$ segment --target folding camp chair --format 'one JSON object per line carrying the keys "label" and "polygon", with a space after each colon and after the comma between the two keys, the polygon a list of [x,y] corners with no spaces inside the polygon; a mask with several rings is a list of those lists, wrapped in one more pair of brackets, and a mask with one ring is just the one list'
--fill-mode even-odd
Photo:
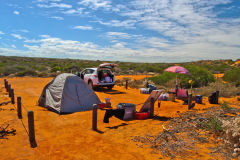
{"label": "folding camp chair", "polygon": [[151,98],[154,98],[154,104],[159,97],[163,91],[164,90],[153,90],[147,99],[144,103],[139,112],[146,112],[150,110],[151,102]]}

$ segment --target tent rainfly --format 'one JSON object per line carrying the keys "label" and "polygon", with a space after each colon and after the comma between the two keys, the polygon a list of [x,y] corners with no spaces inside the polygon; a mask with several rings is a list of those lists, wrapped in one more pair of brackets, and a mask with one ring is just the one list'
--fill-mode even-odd
{"label": "tent rainfly", "polygon": [[45,86],[40,97],[38,101],[39,105],[40,106],[45,107],[51,110],[55,111],[59,113],[71,113],[75,112],[91,110],[93,105],[93,104],[97,104],[101,102],[93,90],[79,77],[73,74],[67,73],[63,73],[54,78],[52,81]]}

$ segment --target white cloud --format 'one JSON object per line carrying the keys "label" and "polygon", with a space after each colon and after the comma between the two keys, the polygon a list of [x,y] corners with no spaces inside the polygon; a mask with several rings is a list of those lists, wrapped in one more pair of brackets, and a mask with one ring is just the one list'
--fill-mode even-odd
{"label": "white cloud", "polygon": [[92,26],[74,26],[73,29],[86,30],[92,30],[93,29]]}
{"label": "white cloud", "polygon": [[74,14],[79,15],[85,14],[87,13],[83,13],[83,8],[80,8],[76,9],[72,9],[66,10],[62,12],[63,14],[72,15]]}
{"label": "white cloud", "polygon": [[130,39],[131,37],[128,33],[118,32],[107,32],[106,35],[108,38],[117,39]]}
{"label": "white cloud", "polygon": [[1,31],[0,30],[0,35],[5,33]]}
{"label": "white cloud", "polygon": [[20,40],[24,39],[24,37],[20,36],[22,35],[16,34],[11,34],[12,36]]}
{"label": "white cloud", "polygon": [[148,38],[144,37],[146,38],[140,39],[138,41],[138,43],[143,45],[142,46],[154,48],[158,48],[167,49],[169,47],[173,46],[173,44],[167,40],[160,38],[156,37],[152,37]]}
{"label": "white cloud", "polygon": [[82,0],[82,1],[78,3],[78,4],[86,6],[88,6],[93,9],[104,8],[102,9],[108,10],[112,7],[111,5],[111,1],[109,0]]}
{"label": "white cloud", "polygon": [[67,9],[72,8],[72,5],[67,4],[63,3],[51,3],[49,4],[37,4],[38,7],[43,8],[69,8]]}
{"label": "white cloud", "polygon": [[137,40],[141,38],[143,38],[143,37],[142,35],[128,34],[130,33],[120,32],[107,32],[104,36],[110,39],[115,40],[128,39],[132,39]]}
{"label": "white cloud", "polygon": [[103,25],[114,27],[118,27],[131,28],[135,28],[134,26],[136,22],[136,20],[125,20],[121,21],[117,20],[112,20],[108,22],[104,22],[100,20],[98,21],[97,22]]}
{"label": "white cloud", "polygon": [[64,20],[64,18],[62,17],[57,16],[54,16],[50,17],[50,18],[58,20]]}
{"label": "white cloud", "polygon": [[[26,44],[24,46],[27,50],[22,51],[17,49],[9,48],[0,48],[0,55],[16,55],[21,56],[44,57],[67,58],[73,58],[98,60],[117,60],[122,61],[145,62],[177,62],[198,60],[205,59],[216,59],[223,58],[234,59],[239,58],[239,52],[240,46],[236,46],[216,45],[212,43],[204,42],[183,44],[183,45],[172,44],[165,50],[161,49],[161,47],[166,47],[167,43],[164,39],[154,38],[154,37],[138,43],[136,44],[135,49],[127,47],[129,44],[125,42],[118,42],[111,45],[107,47],[98,45],[90,42],[82,42],[70,40],[64,40],[60,38],[54,37],[47,35],[41,35],[40,39],[30,40],[27,41],[23,39]],[[114,36],[121,36],[126,34],[119,32],[110,32],[107,34]],[[151,47],[144,46],[143,43],[149,43]]]}
{"label": "white cloud", "polygon": [[17,31],[23,32],[26,33],[30,32],[26,29],[21,29]]}
{"label": "white cloud", "polygon": [[18,15],[20,14],[20,12],[15,10],[14,12],[13,10],[13,14]]}

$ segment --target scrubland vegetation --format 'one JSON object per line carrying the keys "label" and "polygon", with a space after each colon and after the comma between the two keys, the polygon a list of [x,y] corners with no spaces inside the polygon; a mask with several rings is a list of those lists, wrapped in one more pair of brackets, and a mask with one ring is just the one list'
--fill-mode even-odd
{"label": "scrubland vegetation", "polygon": [[[46,77],[53,76],[60,73],[67,72],[73,72],[80,71],[87,67],[97,67],[98,65],[108,61],[91,61],[87,60],[67,59],[41,58],[16,57],[15,57],[0,56],[0,76],[7,76],[11,75],[18,76],[33,76]],[[160,74],[164,73],[164,69],[175,64],[171,63],[135,63],[115,61],[111,63],[115,63],[120,66],[114,70],[116,74],[146,74],[150,72]],[[200,61],[184,63],[176,64],[186,67],[192,71],[196,69],[196,68],[200,71],[204,69],[212,73],[224,73],[231,70],[235,68],[232,64],[235,62],[231,60],[217,60],[215,61]]]}
{"label": "scrubland vegetation", "polygon": [[[193,91],[198,94],[204,95],[208,95],[217,89],[220,90],[220,96],[228,97],[240,94],[239,88],[240,82],[240,69],[239,65],[235,65],[234,66],[235,62],[231,60],[217,60],[213,61],[208,60],[204,61],[200,61],[183,63],[176,64],[170,63],[140,63],[120,62],[116,61],[110,63],[115,63],[119,65],[114,71],[115,75],[126,74],[155,74],[156,76],[143,80],[131,80],[130,78],[128,82],[130,87],[137,88],[144,87],[147,81],[151,82],[161,88],[170,88],[174,87],[176,78],[177,76],[180,87],[189,89],[191,85],[189,84],[189,80],[192,80],[192,86],[194,89]],[[91,61],[87,60],[67,59],[39,58],[16,57],[12,57],[0,56],[0,76],[20,76],[51,77],[61,73],[68,72],[75,73],[80,71],[85,68],[90,67],[96,67],[100,64],[107,61]],[[191,75],[187,75],[164,72],[166,68],[174,65],[179,65],[184,67],[190,71]],[[213,75],[217,73],[223,73],[224,75],[221,80],[216,80]],[[126,78],[123,81],[117,80],[117,85],[125,85]]]}

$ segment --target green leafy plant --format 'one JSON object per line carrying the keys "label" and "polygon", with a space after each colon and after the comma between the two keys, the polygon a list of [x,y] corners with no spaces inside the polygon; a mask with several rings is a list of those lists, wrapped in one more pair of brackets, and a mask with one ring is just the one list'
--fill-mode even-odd
{"label": "green leafy plant", "polygon": [[240,68],[237,68],[233,69],[229,71],[226,72],[223,77],[223,80],[228,82],[232,82],[236,84],[238,87],[240,84]]}
{"label": "green leafy plant", "polygon": [[218,133],[222,131],[223,130],[222,126],[222,122],[216,117],[211,117],[209,118],[208,119],[208,120],[204,122],[201,123],[203,123],[202,126],[207,130],[214,133]]}
{"label": "green leafy plant", "polygon": [[220,104],[220,105],[223,110],[227,110],[228,111],[232,109],[232,106],[231,108],[225,100],[224,102]]}

